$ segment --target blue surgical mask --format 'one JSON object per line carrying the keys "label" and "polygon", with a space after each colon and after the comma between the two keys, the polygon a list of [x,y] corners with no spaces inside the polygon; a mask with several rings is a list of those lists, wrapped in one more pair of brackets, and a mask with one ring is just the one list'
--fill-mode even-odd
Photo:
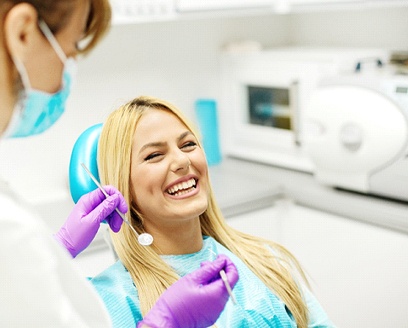
{"label": "blue surgical mask", "polygon": [[42,31],[61,60],[64,64],[64,69],[62,77],[62,88],[57,92],[52,94],[31,88],[27,72],[21,61],[13,57],[14,62],[22,80],[24,88],[19,95],[13,113],[12,117],[3,136],[7,138],[14,138],[25,137],[42,133],[55,123],[61,116],[65,109],[65,104],[70,92],[71,87],[74,74],[76,70],[76,62],[74,58],[67,58],[61,47],[44,21],[40,21],[39,26]]}

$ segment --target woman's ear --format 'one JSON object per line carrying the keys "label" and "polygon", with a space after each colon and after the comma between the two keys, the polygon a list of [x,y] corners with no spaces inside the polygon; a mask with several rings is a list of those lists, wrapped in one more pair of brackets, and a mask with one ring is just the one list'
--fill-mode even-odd
{"label": "woman's ear", "polygon": [[30,52],[30,47],[38,45],[37,38],[41,38],[41,33],[38,27],[38,15],[36,9],[31,5],[27,3],[21,3],[12,7],[10,11],[7,14],[4,21],[4,25],[5,45],[10,55],[24,61]]}

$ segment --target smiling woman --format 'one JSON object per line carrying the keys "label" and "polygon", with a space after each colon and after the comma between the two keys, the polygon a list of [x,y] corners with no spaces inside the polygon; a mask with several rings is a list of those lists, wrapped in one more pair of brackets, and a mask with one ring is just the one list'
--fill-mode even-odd
{"label": "smiling woman", "polygon": [[175,106],[165,101],[149,97],[139,97],[118,108],[110,115],[105,123],[100,137],[98,160],[100,177],[103,184],[111,184],[119,189],[130,206],[130,222],[139,233],[148,232],[154,237],[154,243],[148,247],[140,246],[128,227],[124,226],[118,234],[112,234],[114,246],[120,260],[91,281],[105,301],[115,326],[133,326],[139,322],[165,290],[183,276],[198,268],[201,262],[213,260],[215,255],[226,254],[238,268],[240,279],[234,289],[237,306],[229,301],[215,324],[219,327],[268,327],[272,326],[301,327],[333,326],[322,308],[309,290],[303,273],[296,259],[282,246],[270,241],[257,238],[235,230],[226,224],[213,195],[205,155],[195,129]]}
{"label": "smiling woman", "polygon": [[[204,153],[193,133],[171,112],[167,110],[151,108],[143,113],[133,137],[131,175],[132,199],[136,200],[138,212],[143,224],[144,229],[160,237],[155,245],[167,253],[183,253],[186,249],[180,249],[188,246],[188,251],[198,251],[201,247],[201,238],[191,238],[191,233],[199,233],[199,215],[203,213],[207,207],[208,201],[207,165]],[[174,243],[167,230],[178,228],[181,223],[185,226],[181,231],[177,231],[181,243]]]}

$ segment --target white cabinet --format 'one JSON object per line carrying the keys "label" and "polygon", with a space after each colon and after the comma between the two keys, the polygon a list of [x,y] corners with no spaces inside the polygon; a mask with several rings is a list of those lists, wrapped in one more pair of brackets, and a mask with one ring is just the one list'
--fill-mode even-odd
{"label": "white cabinet", "polygon": [[267,7],[271,8],[278,0],[176,0],[176,7],[178,11],[182,12],[186,12],[202,10],[224,10],[242,8],[248,8]]}
{"label": "white cabinet", "polygon": [[113,12],[113,22],[115,25],[161,21],[165,21],[179,19],[186,19],[219,16],[249,16],[252,14],[276,14],[296,12],[304,12],[318,10],[336,10],[366,8],[378,6],[408,6],[408,0],[111,0]]}
{"label": "white cabinet", "polygon": [[227,223],[232,227],[246,233],[260,237],[272,240],[276,242],[281,242],[281,237],[282,233],[281,229],[282,217],[287,214],[282,212],[286,210],[282,207],[278,206],[271,207],[227,218]]}
{"label": "white cabinet", "polygon": [[118,24],[139,23],[155,21],[162,21],[187,18],[196,18],[214,16],[225,16],[237,14],[243,16],[253,13],[264,13],[266,12],[273,13],[281,2],[286,2],[286,0],[112,0],[111,3],[113,11],[113,23]]}
{"label": "white cabinet", "polygon": [[370,6],[380,4],[391,6],[403,5],[408,3],[408,0],[288,0],[288,4],[295,6],[299,5],[305,7],[310,6],[310,8],[316,7],[320,7],[320,8],[332,6],[351,5],[365,5]]}
{"label": "white cabinet", "polygon": [[249,233],[278,241],[294,253],[310,277],[310,281],[315,294],[334,323],[340,328],[369,327],[373,328],[394,327],[408,327],[408,235],[381,228],[297,205],[283,199],[271,208],[227,219],[230,225]]}
{"label": "white cabinet", "polygon": [[288,2],[293,5],[330,5],[347,4],[351,4],[366,3],[369,1],[365,0],[289,0]]}
{"label": "white cabinet", "polygon": [[113,15],[113,24],[119,24],[138,23],[156,21],[161,21],[172,20],[176,18],[176,14],[174,2],[173,0],[112,0],[111,3]]}

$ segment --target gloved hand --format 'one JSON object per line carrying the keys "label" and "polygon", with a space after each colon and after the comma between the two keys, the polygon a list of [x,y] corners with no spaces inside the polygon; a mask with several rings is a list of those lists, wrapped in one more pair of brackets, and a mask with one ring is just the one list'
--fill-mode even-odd
{"label": "gloved hand", "polygon": [[220,270],[224,269],[228,280],[232,289],[238,280],[238,272],[232,261],[226,255],[219,255],[215,261],[202,263],[200,268],[182,278],[175,283],[163,293],[154,306],[137,326],[139,328],[147,326],[153,328],[194,328],[208,327],[215,323],[225,306],[229,298],[227,290],[220,276]]}
{"label": "gloved hand", "polygon": [[116,207],[123,213],[127,212],[128,208],[124,198],[120,192],[112,186],[103,186],[109,197],[105,197],[101,190],[97,189],[89,193],[84,195],[80,198],[67,219],[64,224],[54,237],[68,250],[74,258],[87,247],[89,246],[98,231],[101,222],[106,220],[112,230],[115,232],[119,231],[123,222],[122,218],[115,212]]}

